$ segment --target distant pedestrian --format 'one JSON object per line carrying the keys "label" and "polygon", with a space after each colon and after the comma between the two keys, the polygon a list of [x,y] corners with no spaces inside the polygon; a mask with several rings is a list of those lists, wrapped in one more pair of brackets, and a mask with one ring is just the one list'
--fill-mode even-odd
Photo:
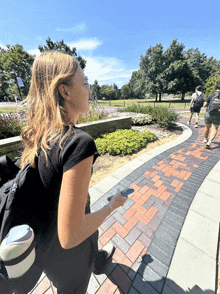
{"label": "distant pedestrian", "polygon": [[[215,92],[207,97],[204,103],[204,107],[208,107],[205,116],[205,124],[204,137],[204,141],[202,142],[206,143],[206,149],[210,149],[211,142],[213,141],[217,133],[218,128],[220,124],[220,82],[216,87],[216,92]],[[212,126],[210,137],[209,139],[208,139],[210,127]]]}
{"label": "distant pedestrian", "polygon": [[195,128],[199,127],[198,126],[199,119],[199,115],[202,105],[203,107],[204,93],[203,95],[201,86],[197,86],[195,89],[195,93],[193,93],[189,108],[191,113],[188,123],[189,126],[191,124],[191,120],[193,116],[194,113],[196,113],[196,119]]}

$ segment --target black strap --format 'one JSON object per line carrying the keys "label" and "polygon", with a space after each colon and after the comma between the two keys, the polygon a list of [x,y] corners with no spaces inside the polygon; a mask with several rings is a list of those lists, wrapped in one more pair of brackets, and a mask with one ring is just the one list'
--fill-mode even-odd
{"label": "black strap", "polygon": [[36,244],[36,240],[34,239],[32,243],[29,247],[24,253],[17,257],[8,261],[3,261],[5,267],[6,266],[12,266],[17,264],[23,261],[31,252],[34,248]]}

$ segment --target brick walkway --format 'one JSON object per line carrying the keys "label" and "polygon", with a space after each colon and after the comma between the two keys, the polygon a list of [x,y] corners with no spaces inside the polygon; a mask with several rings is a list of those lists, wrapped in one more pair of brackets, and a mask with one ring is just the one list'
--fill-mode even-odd
{"label": "brick walkway", "polygon": [[[198,189],[209,172],[220,158],[219,151],[220,135],[217,136],[210,150],[205,150],[203,140],[204,123],[201,119],[201,126],[197,129],[192,128],[192,136],[184,142],[163,152],[146,162],[127,176],[92,205],[92,210],[95,211],[107,203],[106,199],[118,190],[131,186],[135,191],[125,205],[113,213],[102,225],[99,230],[100,234],[99,243],[100,249],[110,241],[117,246],[114,256],[114,260],[107,273],[99,276],[92,275],[87,294],[112,294],[163,293],[166,278],[178,238],[191,203]],[[40,283],[32,294],[52,294],[56,292],[46,277],[42,276]],[[186,123],[187,118],[181,118],[181,123]]]}

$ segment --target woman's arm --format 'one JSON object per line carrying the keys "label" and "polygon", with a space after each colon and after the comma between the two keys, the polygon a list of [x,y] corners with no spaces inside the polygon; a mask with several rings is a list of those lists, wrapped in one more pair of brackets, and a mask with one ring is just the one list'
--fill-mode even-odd
{"label": "woman's arm", "polygon": [[[75,247],[95,232],[111,212],[111,208],[109,206],[105,206],[101,209],[91,214],[85,214],[85,208],[87,200],[87,197],[91,175],[91,169],[93,161],[93,156],[90,156],[64,173],[63,176],[59,200],[58,213],[58,234],[61,245],[64,249],[69,249]],[[121,197],[119,190],[115,197],[108,203],[112,206],[113,210],[123,205],[128,198]]]}

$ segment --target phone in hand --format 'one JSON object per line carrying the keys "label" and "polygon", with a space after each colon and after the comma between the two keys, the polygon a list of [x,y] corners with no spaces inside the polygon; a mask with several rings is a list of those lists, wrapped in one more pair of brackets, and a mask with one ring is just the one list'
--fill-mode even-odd
{"label": "phone in hand", "polygon": [[[121,196],[124,197],[125,197],[134,192],[134,189],[132,188],[127,188],[121,191]],[[111,201],[111,200],[114,195],[109,197],[106,199],[109,201]]]}

